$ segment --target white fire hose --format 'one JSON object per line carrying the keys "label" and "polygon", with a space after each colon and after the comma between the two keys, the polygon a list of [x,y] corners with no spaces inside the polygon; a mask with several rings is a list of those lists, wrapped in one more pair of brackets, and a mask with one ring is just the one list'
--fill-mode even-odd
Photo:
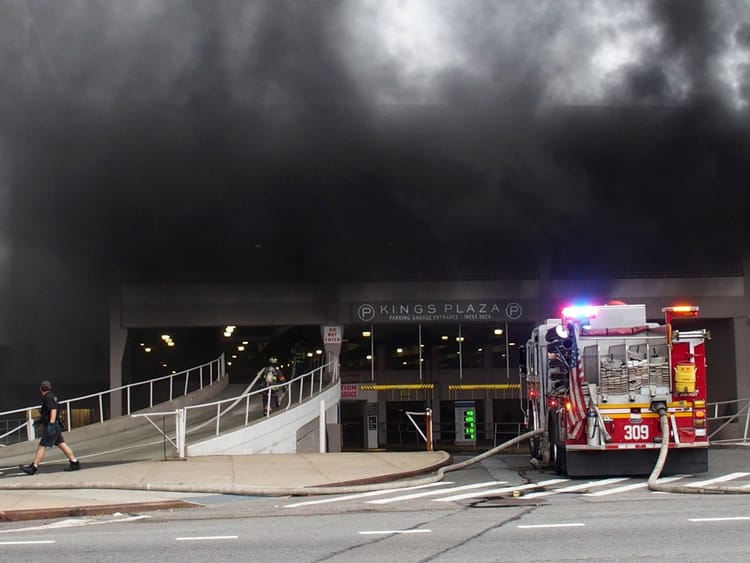
{"label": "white fire hose", "polygon": [[423,485],[441,481],[446,473],[458,470],[479,462],[507,448],[532,437],[541,434],[544,430],[535,430],[521,435],[465,461],[440,468],[434,473],[423,477],[405,480],[398,480],[359,485],[296,487],[269,487],[233,484],[224,486],[220,485],[203,484],[197,485],[181,483],[174,484],[126,482],[96,482],[68,483],[52,482],[48,483],[38,482],[31,483],[27,479],[20,482],[6,483],[0,482],[0,490],[26,490],[31,489],[44,490],[67,489],[108,489],[177,492],[198,493],[227,494],[250,496],[295,496],[357,493]]}
{"label": "white fire hose", "polygon": [[681,485],[658,483],[657,481],[664,467],[669,449],[669,425],[665,408],[660,408],[658,412],[660,419],[662,435],[662,442],[656,464],[649,477],[648,482],[648,488],[654,491],[676,493],[701,494],[746,494],[750,493],[750,489],[742,487],[722,485],[714,485],[695,487]]}

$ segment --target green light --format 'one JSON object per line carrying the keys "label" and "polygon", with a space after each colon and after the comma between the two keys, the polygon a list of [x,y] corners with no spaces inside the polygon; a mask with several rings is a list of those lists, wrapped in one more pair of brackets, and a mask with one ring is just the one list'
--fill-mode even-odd
{"label": "green light", "polygon": [[476,415],[475,409],[467,409],[464,413],[464,439],[475,441],[476,437],[475,413]]}

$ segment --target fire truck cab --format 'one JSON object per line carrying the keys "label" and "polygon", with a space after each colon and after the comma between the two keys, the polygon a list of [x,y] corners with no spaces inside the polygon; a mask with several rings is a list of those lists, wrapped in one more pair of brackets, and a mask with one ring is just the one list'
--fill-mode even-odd
{"label": "fire truck cab", "polygon": [[[543,434],[531,440],[530,451],[534,466],[552,465],[557,472],[575,476],[648,474],[654,467],[662,441],[669,440],[669,453],[663,473],[704,472],[708,467],[708,443],[706,419],[706,371],[705,340],[710,337],[705,330],[678,330],[679,318],[699,316],[697,306],[664,307],[665,324],[647,322],[645,305],[616,304],[565,308],[560,318],[550,319],[535,328],[521,354],[521,371],[525,387],[527,424],[530,430],[543,430]],[[662,436],[659,417],[666,414],[670,430],[668,436]]]}

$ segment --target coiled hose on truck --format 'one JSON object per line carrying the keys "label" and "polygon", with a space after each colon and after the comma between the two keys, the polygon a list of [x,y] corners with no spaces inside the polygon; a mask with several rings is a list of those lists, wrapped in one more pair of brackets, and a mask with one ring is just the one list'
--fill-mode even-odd
{"label": "coiled hose on truck", "polygon": [[669,426],[665,408],[661,408],[657,411],[659,412],[662,435],[668,439],[663,439],[657,460],[648,480],[648,488],[654,491],[676,493],[701,494],[746,494],[750,493],[750,489],[742,487],[723,485],[711,485],[699,487],[695,487],[665,483],[658,483],[657,481],[664,467],[667,458],[669,447]]}

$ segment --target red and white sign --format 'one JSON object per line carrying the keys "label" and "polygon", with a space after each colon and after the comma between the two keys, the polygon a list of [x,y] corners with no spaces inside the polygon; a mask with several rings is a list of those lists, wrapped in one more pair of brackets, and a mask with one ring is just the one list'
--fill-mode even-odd
{"label": "red and white sign", "polygon": [[357,398],[359,390],[359,384],[345,384],[341,383],[341,398]]}
{"label": "red and white sign", "polygon": [[342,340],[342,330],[341,326],[325,326],[323,332],[323,340],[324,344],[341,344]]}

